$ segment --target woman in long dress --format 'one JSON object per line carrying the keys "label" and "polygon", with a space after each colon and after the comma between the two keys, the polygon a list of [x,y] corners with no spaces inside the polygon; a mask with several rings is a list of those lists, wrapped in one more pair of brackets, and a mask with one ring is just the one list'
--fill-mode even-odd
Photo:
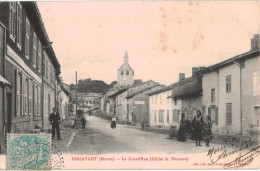
{"label": "woman in long dress", "polygon": [[182,114],[181,117],[180,125],[179,127],[177,140],[181,142],[185,142],[186,141],[187,127],[187,122],[185,118],[185,114]]}
{"label": "woman in long dress", "polygon": [[194,118],[192,122],[192,137],[196,142],[196,146],[201,146],[200,142],[203,138],[202,132],[203,130],[203,119],[201,115],[201,113],[198,109],[197,111],[197,115]]}
{"label": "woman in long dress", "polygon": [[111,124],[111,128],[114,129],[116,128],[116,117],[113,117],[112,120]]}
{"label": "woman in long dress", "polygon": [[212,128],[211,119],[209,115],[208,117],[207,115],[206,120],[204,123],[204,128],[203,126],[204,130],[203,139],[205,140],[207,148],[209,146],[209,142],[212,138],[212,133],[211,126]]}

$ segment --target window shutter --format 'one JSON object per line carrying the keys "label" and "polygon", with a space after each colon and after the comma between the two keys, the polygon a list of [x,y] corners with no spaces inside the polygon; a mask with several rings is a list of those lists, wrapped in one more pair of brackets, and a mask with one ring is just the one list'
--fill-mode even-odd
{"label": "window shutter", "polygon": [[211,107],[208,107],[208,116],[212,117],[211,116]]}
{"label": "window shutter", "polygon": [[215,125],[218,125],[218,107],[215,107]]}
{"label": "window shutter", "polygon": [[26,78],[25,76],[23,80],[24,82],[24,115],[27,115],[27,85]]}
{"label": "window shutter", "polygon": [[28,105],[29,107],[28,112],[30,116],[32,113],[32,88],[31,81],[29,78],[28,83],[29,81],[28,87],[29,85],[28,89],[29,93],[28,92],[29,96],[29,104]]}
{"label": "window shutter", "polygon": [[20,71],[16,70],[16,114],[19,115],[20,115],[19,111],[20,113],[20,81],[19,72]]}
{"label": "window shutter", "polygon": [[34,88],[34,107],[35,105],[34,111],[34,115],[37,116],[37,109],[38,111],[37,107],[38,109],[37,102],[37,87],[35,83]]}

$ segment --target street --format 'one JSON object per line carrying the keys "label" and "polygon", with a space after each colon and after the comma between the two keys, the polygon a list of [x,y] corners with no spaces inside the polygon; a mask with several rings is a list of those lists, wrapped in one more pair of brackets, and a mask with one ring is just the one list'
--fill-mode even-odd
{"label": "street", "polygon": [[[194,142],[190,140],[183,143],[179,142],[175,139],[169,139],[169,135],[155,133],[151,132],[141,131],[141,129],[133,126],[117,124],[116,129],[110,129],[110,121],[100,118],[96,116],[86,116],[87,122],[85,131],[80,129],[76,131],[70,128],[64,128],[61,132],[62,141],[54,140],[53,145],[63,153],[96,155],[95,154],[122,153],[148,153],[152,152],[159,153],[157,152],[166,153],[195,153],[206,152],[211,148],[205,146],[204,140],[201,147],[196,147]],[[210,146],[218,147],[221,144],[215,144],[211,143]]]}

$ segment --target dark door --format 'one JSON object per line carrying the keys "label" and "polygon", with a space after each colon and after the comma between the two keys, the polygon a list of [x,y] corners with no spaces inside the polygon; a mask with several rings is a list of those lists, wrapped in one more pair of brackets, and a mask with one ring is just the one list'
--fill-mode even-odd
{"label": "dark door", "polygon": [[6,101],[7,105],[6,103],[7,111],[7,121],[6,130],[9,134],[11,131],[12,117],[12,104],[11,106],[12,98],[11,93],[7,93],[7,97],[6,95],[7,99]]}

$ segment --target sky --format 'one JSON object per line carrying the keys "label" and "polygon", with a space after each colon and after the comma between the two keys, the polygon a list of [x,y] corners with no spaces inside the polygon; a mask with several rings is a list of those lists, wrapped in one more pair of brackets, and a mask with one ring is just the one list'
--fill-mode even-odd
{"label": "sky", "polygon": [[216,63],[235,56],[250,50],[252,35],[259,33],[260,13],[260,3],[256,1],[161,1],[110,1],[44,2],[37,2],[45,26],[58,60],[61,66],[61,75],[64,82],[68,84],[75,83],[75,70],[78,74],[78,79],[83,79],[90,78],[93,80],[103,80],[109,84],[113,81],[117,80],[117,69],[122,65],[125,52],[127,50],[129,58],[129,63],[135,72],[135,79],[140,79],[146,81],[151,79],[162,84],[168,85],[178,81],[179,73],[185,73],[187,77],[191,76],[192,67],[209,66]]}

